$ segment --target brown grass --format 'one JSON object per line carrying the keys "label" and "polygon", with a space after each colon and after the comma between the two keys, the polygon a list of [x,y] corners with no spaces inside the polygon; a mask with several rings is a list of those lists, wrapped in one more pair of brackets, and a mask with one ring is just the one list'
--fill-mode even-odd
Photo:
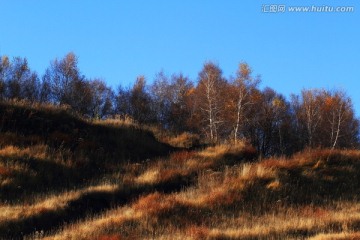
{"label": "brown grass", "polygon": [[173,137],[168,135],[162,138],[163,141],[166,142],[172,146],[180,148],[189,148],[200,144],[200,139],[199,135],[193,134],[186,132],[184,133],[182,133]]}
{"label": "brown grass", "polygon": [[100,240],[119,240],[123,239],[121,236],[116,234],[117,235],[107,235],[101,236],[97,239]]}
{"label": "brown grass", "polygon": [[104,126],[121,127],[127,127],[138,128],[140,129],[141,127],[133,118],[127,115],[125,116],[119,116],[117,115],[112,118],[104,119],[97,119],[89,120],[90,123],[96,125]]}
{"label": "brown grass", "polygon": [[[249,238],[272,239],[284,239],[310,237],[314,239],[357,239],[359,235],[358,230],[360,226],[360,206],[357,200],[325,199],[321,205],[313,203],[293,204],[280,196],[290,183],[286,183],[283,174],[299,170],[312,169],[319,159],[330,159],[326,163],[313,171],[321,171],[325,169],[334,167],[335,160],[332,155],[328,158],[328,151],[323,152],[298,154],[292,158],[269,159],[254,163],[245,163],[218,171],[207,168],[201,168],[204,164],[198,164],[199,169],[197,184],[175,193],[167,194],[156,192],[141,197],[136,201],[123,207],[110,210],[99,217],[72,225],[48,239],[95,239],[102,236],[115,236],[121,232],[128,236],[132,232],[135,239],[142,238],[165,239],[245,239]],[[232,149],[220,146],[210,148],[198,153],[194,152],[189,153],[181,152],[174,156],[170,156],[166,164],[160,160],[155,165],[149,164],[149,169],[157,169],[157,174],[164,172],[161,168],[166,167],[169,172],[175,161],[189,168],[189,162],[196,161],[210,161],[226,155]],[[338,151],[340,164],[357,164],[359,152]],[[272,197],[267,199],[266,196],[274,196],[278,195],[280,200],[274,201]],[[260,194],[257,199],[250,198],[256,191]],[[150,174],[150,170],[145,169],[143,173]],[[158,176],[156,182],[163,178]]]}
{"label": "brown grass", "polygon": [[228,155],[241,155],[241,154],[245,148],[243,144],[239,144],[234,146],[220,145],[213,147],[209,147],[201,151],[197,152],[189,150],[185,150],[177,152],[171,154],[168,159],[160,159],[152,163],[148,166],[146,170],[136,177],[135,182],[142,184],[151,184],[168,181],[173,178],[177,176],[188,176],[192,174],[206,169],[220,167],[224,162],[224,158]]}
{"label": "brown grass", "polygon": [[313,237],[309,238],[309,240],[356,240],[360,239],[360,232],[343,232],[339,233],[321,233]]}
{"label": "brown grass", "polygon": [[[342,236],[351,233],[352,222],[360,220],[360,213],[350,213],[350,211],[359,208],[359,204],[349,203],[345,204],[341,203],[343,207],[338,209],[327,209],[328,213],[319,215],[316,206],[313,210],[309,205],[306,213],[302,214],[302,209],[293,208],[276,207],[268,214],[256,216],[249,213],[243,213],[233,214],[230,218],[224,213],[217,213],[211,217],[211,224],[219,227],[212,227],[204,225],[191,225],[192,219],[185,213],[183,217],[185,222],[188,222],[188,228],[183,225],[179,225],[179,221],[171,223],[166,233],[159,236],[155,239],[172,239],[168,236],[178,235],[178,239],[238,239],[258,237],[269,238],[276,237],[286,239],[296,232],[300,234],[308,232],[335,231],[340,228],[347,232],[336,234]],[[158,223],[163,224],[160,218],[164,216],[164,212],[170,212],[174,208],[178,208],[174,200],[170,201],[171,197],[157,194],[152,194],[141,199],[129,208],[124,208],[113,210],[97,219],[87,221],[78,225],[73,225],[63,232],[49,239],[94,239],[110,229],[120,229],[130,221],[137,221],[142,226],[149,226],[149,220],[152,228],[161,228],[161,226],[156,224],[155,219]],[[316,239],[333,239],[331,238],[320,238],[323,234]],[[177,226],[177,228],[170,227]]]}
{"label": "brown grass", "polygon": [[[20,231],[28,225],[53,220],[48,216],[66,218],[72,207],[86,211],[79,218],[73,217],[65,224],[60,223],[51,231],[39,229],[29,231],[25,239],[214,239],[358,239],[360,228],[360,206],[359,202],[360,176],[360,150],[306,150],[288,158],[283,157],[255,160],[255,150],[244,141],[236,145],[222,144],[194,151],[193,146],[199,144],[198,136],[186,133],[175,136],[150,126],[140,126],[129,118],[120,118],[92,121],[81,119],[71,114],[65,105],[57,109],[53,106],[14,102],[11,109],[17,116],[32,120],[34,115],[51,118],[49,127],[61,123],[56,120],[66,114],[64,121],[71,120],[71,124],[66,123],[43,136],[41,131],[33,132],[26,128],[27,120],[21,120],[22,131],[8,126],[9,131],[0,133],[0,184],[2,201],[0,205],[0,229],[5,232],[10,225],[14,231]],[[10,203],[4,192],[9,193],[24,192],[23,198],[14,198]],[[159,139],[182,149],[178,150],[159,144]],[[10,236],[0,231],[0,238]],[[81,208],[87,205],[94,213]],[[57,189],[53,183],[59,184]]]}
{"label": "brown grass", "polygon": [[60,211],[68,206],[68,203],[77,199],[84,195],[91,193],[108,191],[110,192],[116,190],[117,186],[113,185],[102,184],[97,186],[91,186],[83,189],[64,192],[56,194],[51,195],[40,196],[36,199],[32,200],[33,203],[20,204],[16,205],[10,205],[4,204],[0,205],[0,224],[9,221],[18,221],[22,219],[44,214],[45,212],[54,211]]}
{"label": "brown grass", "polygon": [[8,99],[5,104],[17,107],[24,107],[24,108],[40,110],[45,111],[70,111],[71,109],[71,107],[67,105],[55,105],[50,103],[30,102],[24,99],[23,100],[13,99]]}

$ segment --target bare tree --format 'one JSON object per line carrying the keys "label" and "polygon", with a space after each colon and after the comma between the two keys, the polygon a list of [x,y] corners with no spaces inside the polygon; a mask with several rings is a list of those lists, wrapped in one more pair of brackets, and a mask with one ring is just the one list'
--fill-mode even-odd
{"label": "bare tree", "polygon": [[151,97],[148,92],[146,88],[146,81],[144,76],[139,76],[137,79],[130,92],[130,106],[131,114],[134,118],[136,120],[140,122],[141,123],[148,123],[153,122],[155,118],[154,114],[151,110]]}
{"label": "bare tree", "polygon": [[10,69],[10,62],[8,57],[6,56],[2,56],[0,60],[0,100],[4,99],[5,97],[6,86],[6,82],[8,78]]}
{"label": "bare tree", "polygon": [[156,121],[160,124],[165,128],[169,127],[170,112],[171,104],[171,93],[172,95],[171,88],[169,79],[162,70],[156,76],[151,86],[150,87],[150,92],[152,99],[152,109],[154,113],[156,116]]}
{"label": "bare tree", "polygon": [[50,83],[51,89],[52,99],[54,103],[72,105],[73,100],[74,102],[73,96],[80,96],[79,92],[74,93],[74,88],[78,81],[82,80],[77,64],[78,64],[78,59],[73,52],[69,52],[64,58],[60,60],[56,59],[52,62],[50,66],[46,71],[44,78]]}
{"label": "bare tree", "polygon": [[111,88],[108,87],[104,81],[99,79],[98,79],[93,80],[88,82],[89,90],[91,91],[90,96],[91,94],[91,102],[88,103],[89,111],[90,116],[93,118],[101,119],[112,112],[114,99],[114,94]]}
{"label": "bare tree", "polygon": [[221,92],[226,82],[222,77],[222,72],[220,68],[212,62],[209,62],[204,64],[203,70],[199,74],[199,82],[197,88],[199,93],[200,101],[200,108],[204,115],[204,119],[207,123],[207,127],[209,138],[211,142],[218,142],[218,129],[220,125],[223,121],[221,115],[223,110],[222,101],[222,96]]}
{"label": "bare tree", "polygon": [[300,121],[304,123],[306,129],[307,135],[307,147],[314,147],[314,138],[318,129],[319,124],[321,120],[321,113],[322,103],[320,99],[321,91],[316,89],[311,90],[307,90],[303,89],[301,93],[301,102],[297,109],[298,118],[300,118]]}
{"label": "bare tree", "polygon": [[132,114],[131,105],[131,90],[129,89],[125,89],[121,86],[119,86],[118,89],[117,93],[115,97],[115,113],[121,116],[122,117],[124,117]]}
{"label": "bare tree", "polygon": [[40,100],[40,92],[41,84],[38,75],[34,72],[30,73],[29,73],[27,77],[23,83],[21,92],[23,92],[21,94],[23,98],[28,100],[31,102],[35,102]]}
{"label": "bare tree", "polygon": [[[350,98],[342,91],[330,91],[315,89],[311,90],[303,90],[302,92],[301,99],[294,97],[292,102],[298,125],[298,135],[301,137],[306,138],[306,146],[311,148],[316,147],[325,147],[333,149],[339,146],[344,147],[348,147],[355,146],[358,141],[358,120],[355,118]],[[307,134],[302,134],[303,131]]]}
{"label": "bare tree", "polygon": [[10,65],[10,73],[7,79],[6,84],[6,94],[9,99],[23,99],[22,92],[22,87],[25,82],[27,79],[30,73],[27,60],[19,57],[15,57],[12,61]]}
{"label": "bare tree", "polygon": [[44,103],[52,102],[52,94],[51,75],[49,67],[48,70],[47,68],[44,75],[43,75],[40,89],[40,93],[39,100]]}
{"label": "bare tree", "polygon": [[239,64],[239,66],[235,80],[233,83],[236,92],[237,92],[235,100],[236,102],[236,111],[234,111],[236,115],[233,133],[234,135],[234,142],[236,143],[238,138],[240,129],[241,129],[245,122],[247,117],[245,114],[246,109],[252,104],[252,100],[250,96],[253,90],[256,88],[260,81],[259,79],[254,79],[251,75],[252,71],[247,63],[244,62]]}
{"label": "bare tree", "polygon": [[328,91],[323,91],[322,100],[324,101],[322,110],[323,122],[322,126],[325,138],[324,142],[328,141],[327,147],[333,149],[337,147],[341,138],[342,140],[342,145],[346,145],[350,146],[353,145],[351,142],[352,137],[347,134],[352,131],[350,130],[346,129],[357,123],[354,123],[356,120],[353,113],[351,99],[346,96],[345,92],[338,90],[332,92]]}
{"label": "bare tree", "polygon": [[179,132],[189,130],[188,126],[188,122],[191,117],[191,110],[189,106],[190,100],[191,102],[190,95],[192,88],[193,90],[193,85],[191,81],[186,77],[181,74],[174,74],[171,78],[170,88],[169,89],[170,95],[171,101],[170,99],[171,104],[170,109],[170,124],[174,130]]}

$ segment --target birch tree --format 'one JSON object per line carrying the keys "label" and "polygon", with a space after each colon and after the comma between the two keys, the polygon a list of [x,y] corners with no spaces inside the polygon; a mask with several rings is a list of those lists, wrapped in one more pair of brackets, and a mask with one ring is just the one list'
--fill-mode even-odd
{"label": "birch tree", "polygon": [[345,92],[339,90],[332,92],[324,91],[323,101],[324,101],[322,116],[323,115],[324,122],[322,127],[324,132],[325,141],[328,140],[327,146],[325,147],[330,147],[332,149],[336,148],[339,144],[339,141],[342,140],[342,146],[346,145],[350,146],[352,145],[351,141],[352,137],[348,135],[350,133],[354,131],[348,128],[357,123],[353,122],[356,121],[352,108],[352,104],[350,98],[346,96]]}
{"label": "birch tree", "polygon": [[305,126],[307,135],[307,146],[309,147],[313,147],[314,145],[314,137],[318,128],[321,118],[321,110],[320,91],[316,89],[312,90],[302,90],[301,94],[301,98],[302,102],[298,111],[299,118],[302,120]]}
{"label": "birch tree", "polygon": [[203,118],[204,122],[207,122],[206,127],[207,133],[210,141],[214,143],[218,141],[218,130],[219,126],[222,122],[221,115],[223,108],[222,103],[221,105],[222,97],[221,91],[225,85],[225,81],[222,77],[222,72],[220,68],[212,62],[204,63],[204,66],[202,70],[199,74],[198,93],[201,100],[199,101],[200,109],[203,114]]}
{"label": "birch tree", "polygon": [[252,100],[250,96],[253,90],[256,88],[260,81],[259,79],[254,79],[251,75],[252,71],[247,63],[244,62],[239,64],[239,69],[238,67],[237,75],[233,83],[236,93],[236,97],[234,100],[236,101],[235,119],[234,128],[233,126],[234,142],[236,143],[239,136],[239,133],[244,124],[247,119],[245,112],[248,107],[252,104]]}

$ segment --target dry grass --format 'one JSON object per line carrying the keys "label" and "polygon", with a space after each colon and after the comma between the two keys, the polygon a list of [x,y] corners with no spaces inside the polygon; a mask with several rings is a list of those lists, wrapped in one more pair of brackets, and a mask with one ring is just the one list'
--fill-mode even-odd
{"label": "dry grass", "polygon": [[96,218],[90,219],[84,222],[78,223],[73,224],[65,227],[63,231],[54,236],[45,237],[44,239],[65,240],[76,239],[99,239],[106,234],[108,236],[107,232],[114,228],[127,222],[135,219],[139,219],[142,217],[135,212],[131,208],[127,207],[123,207],[121,208],[109,211]]}
{"label": "dry grass", "polygon": [[24,107],[29,109],[33,109],[45,111],[65,111],[70,112],[71,108],[69,105],[61,104],[63,105],[55,105],[50,103],[30,102],[24,99],[20,100],[16,99],[8,99],[5,104],[17,107]]}
{"label": "dry grass", "polygon": [[295,233],[310,234],[320,232],[325,230],[331,232],[341,230],[349,231],[353,227],[352,224],[360,221],[359,203],[348,203],[340,202],[341,207],[334,209],[330,206],[319,207],[313,206],[308,206],[296,208],[275,207],[270,213],[258,216],[248,215],[241,215],[238,217],[231,220],[227,219],[223,223],[219,223],[219,227],[208,229],[208,236],[215,239],[222,238],[238,239],[259,237],[266,238],[276,237],[289,238],[295,238]]}
{"label": "dry grass", "polygon": [[193,134],[186,132],[175,136],[171,136],[169,135],[162,138],[163,141],[171,145],[172,146],[180,148],[189,148],[200,144],[200,139],[199,135]]}
{"label": "dry grass", "polygon": [[[17,177],[16,175],[20,173],[23,174],[35,175],[35,172],[31,171],[27,165],[26,160],[32,157],[42,160],[46,160],[46,151],[47,147],[44,145],[37,145],[29,147],[24,148],[20,148],[12,145],[7,146],[0,149],[0,159],[2,159],[0,162],[0,187],[4,187],[9,186],[13,183],[15,178]],[[3,161],[11,158],[24,159],[24,161],[19,162]]]}
{"label": "dry grass", "polygon": [[220,145],[213,147],[209,147],[199,152],[195,151],[185,150],[177,152],[171,154],[168,159],[160,159],[155,162],[151,163],[143,173],[136,177],[135,182],[142,184],[152,184],[161,182],[165,182],[172,178],[176,176],[187,176],[200,171],[211,168],[216,167],[222,164],[226,155],[241,155],[245,148],[245,145],[241,143],[237,145],[231,146],[224,145]]}
{"label": "dry grass", "polygon": [[[288,158],[272,158],[259,161],[254,160],[255,150],[243,141],[236,145],[225,144],[209,147],[202,150],[193,150],[192,146],[197,145],[199,140],[197,136],[186,133],[174,136],[150,126],[140,126],[128,117],[94,121],[83,120],[71,114],[63,116],[68,110],[66,106],[58,107],[14,101],[4,121],[15,114],[18,126],[7,125],[8,131],[0,133],[0,194],[2,202],[0,206],[0,238],[10,236],[9,228],[19,232],[27,228],[25,239],[181,239],[360,239],[360,204],[358,200],[360,185],[360,150],[307,150]],[[27,128],[28,118],[33,126],[41,126],[46,117],[52,132],[31,131]],[[183,149],[175,152],[173,148],[162,148],[153,136]],[[48,220],[55,224],[55,229],[45,228],[37,232],[28,225],[45,226]],[[7,199],[9,192],[15,194],[12,202]],[[16,198],[18,192],[23,192],[23,198]],[[161,150],[150,153],[155,147]],[[61,124],[61,128],[55,128],[56,124]],[[63,219],[69,222],[63,225]],[[131,162],[134,157],[137,161]]]}
{"label": "dry grass", "polygon": [[324,234],[322,233],[308,239],[311,240],[355,240],[360,239],[360,232],[343,232],[339,233],[326,233]]}
{"label": "dry grass", "polygon": [[[251,238],[266,239],[296,239],[306,237],[314,239],[358,239],[360,224],[360,204],[357,200],[325,199],[321,204],[309,202],[301,204],[292,204],[281,197],[281,192],[286,190],[291,183],[284,182],[283,175],[289,171],[303,170],[307,168],[320,172],[333,167],[335,163],[334,155],[328,156],[329,151],[306,152],[297,155],[290,159],[270,159],[254,163],[244,163],[237,166],[224,168],[220,171],[212,170],[202,164],[197,165],[199,172],[196,185],[175,193],[167,194],[156,192],[148,194],[125,206],[108,211],[100,216],[70,225],[54,235],[45,239],[99,239],[109,237],[114,237],[121,239],[245,239]],[[149,169],[144,171],[135,182],[142,178],[144,182],[151,183],[161,180],[161,167],[169,169],[173,166],[172,160],[185,166],[184,169],[189,169],[189,162],[198,161],[210,161],[224,156],[232,150],[223,146],[209,148],[199,152],[181,152],[169,157],[168,162],[161,160],[154,165],[149,164]],[[331,154],[337,154],[341,164],[358,164],[359,151],[339,151]],[[265,197],[279,194],[279,200],[274,201]],[[329,160],[320,166],[314,167],[319,160]],[[260,194],[257,200],[250,198],[256,191]]]}
{"label": "dry grass", "polygon": [[15,157],[20,158],[18,157],[27,158],[35,158],[40,160],[44,160],[47,158],[48,146],[47,146],[43,144],[38,144],[40,145],[35,145],[23,148],[21,148],[17,146],[9,145],[4,147],[0,149],[0,157],[8,158],[9,157]]}
{"label": "dry grass", "polygon": [[89,120],[89,123],[96,125],[106,126],[119,127],[130,127],[141,128],[141,127],[131,116],[125,115],[127,116],[121,116],[117,115],[113,117],[106,119],[95,119]]}
{"label": "dry grass", "polygon": [[[307,206],[306,209],[300,208],[291,209],[293,208],[275,207],[270,213],[262,215],[253,215],[249,213],[238,211],[233,213],[231,217],[223,213],[219,212],[212,213],[211,226],[193,224],[194,219],[189,218],[189,213],[183,212],[178,212],[177,209],[183,209],[183,205],[176,201],[173,195],[168,196],[157,193],[153,193],[140,199],[132,205],[109,211],[105,214],[95,219],[90,219],[84,222],[72,225],[66,228],[60,233],[45,239],[98,239],[100,236],[113,233],[127,227],[127,223],[132,222],[138,222],[137,227],[133,227],[133,231],[138,231],[142,228],[153,229],[156,233],[156,239],[176,239],[171,237],[176,235],[178,239],[235,239],[260,238],[265,239],[280,238],[285,239],[294,238],[296,234],[309,233],[320,233],[313,239],[347,239],[343,236],[356,236],[353,230],[353,222],[360,222],[360,212],[352,212],[359,209],[359,203],[338,203],[343,207],[334,209],[330,206],[321,209],[313,206]],[[166,233],[160,233],[161,226],[164,222],[164,217],[168,224]],[[329,232],[338,231],[340,228],[343,233],[319,234],[324,230]],[[182,216],[171,216],[177,219],[176,222],[171,222],[170,216],[175,213],[184,215]],[[138,232],[139,238],[142,234]],[[198,211],[196,207],[193,211]],[[147,236],[142,235],[142,239]],[[203,218],[204,223],[207,220]]]}
{"label": "dry grass", "polygon": [[86,194],[97,192],[112,192],[117,189],[117,185],[100,184],[102,185],[92,186],[80,190],[76,190],[64,192],[52,195],[38,196],[37,199],[32,200],[33,203],[24,203],[16,205],[10,205],[4,204],[0,205],[0,224],[9,221],[19,221],[22,219],[32,217],[43,214],[46,212],[55,211],[60,211],[68,206],[68,203],[77,199]]}
{"label": "dry grass", "polygon": [[[219,186],[213,191],[205,193],[204,190],[208,188],[202,185],[201,181],[209,183],[210,179],[215,187],[217,181],[224,178],[223,176],[216,177],[213,171],[200,173],[198,183],[198,187],[192,190],[198,197],[204,199],[189,199],[183,196],[189,196],[189,190],[183,192],[171,194],[163,194],[156,192],[142,197],[137,201],[127,206],[112,210],[97,218],[91,219],[78,224],[71,225],[63,231],[50,239],[97,239],[103,236],[113,236],[109,230],[125,224],[130,221],[136,221],[147,227],[151,226],[155,227],[162,217],[169,217],[173,213],[179,214],[184,209],[193,207],[197,208],[206,206],[205,202],[208,202],[208,206],[217,205],[216,199],[222,196],[214,194],[222,187]],[[175,153],[166,160],[161,159],[154,163],[148,163],[148,168],[145,168],[143,172],[139,173],[143,167],[138,164],[132,164],[127,166],[129,172],[133,172],[133,177],[138,176],[133,182],[128,181],[128,184],[136,185],[137,184],[155,184],[159,182],[168,180],[180,174],[185,175],[197,170],[205,169],[223,157],[229,151],[224,151],[224,145],[217,148],[212,146],[210,150],[206,149],[204,151],[211,151],[214,158],[204,157],[204,152],[187,152],[187,151]],[[236,148],[227,148],[233,152],[241,151],[241,147],[237,146]],[[225,197],[226,188],[222,193]],[[197,165],[193,163],[197,161]],[[159,175],[158,169],[161,171]],[[217,175],[223,175],[222,173]]]}
{"label": "dry grass", "polygon": [[176,135],[174,135],[170,132],[166,130],[161,129],[157,126],[151,125],[141,125],[135,120],[130,116],[126,115],[124,116],[116,115],[112,117],[105,119],[95,119],[87,120],[88,123],[95,125],[111,127],[116,127],[141,129],[145,131],[151,132],[159,142],[165,143],[173,147],[180,148],[186,148],[188,149],[192,147],[196,146],[200,144],[200,136],[196,134],[193,134],[186,132]]}
{"label": "dry grass", "polygon": [[[69,149],[53,149],[44,144],[37,144],[33,145],[20,147],[15,145],[7,145],[1,148],[0,149],[0,189],[13,189],[13,192],[21,192],[21,185],[26,185],[30,188],[37,188],[36,184],[40,184],[47,179],[55,179],[52,175],[62,171],[64,172],[74,167],[74,162],[73,155]],[[82,161],[78,157],[77,162]],[[34,183],[34,187],[30,185]],[[30,199],[30,196],[26,197]]]}

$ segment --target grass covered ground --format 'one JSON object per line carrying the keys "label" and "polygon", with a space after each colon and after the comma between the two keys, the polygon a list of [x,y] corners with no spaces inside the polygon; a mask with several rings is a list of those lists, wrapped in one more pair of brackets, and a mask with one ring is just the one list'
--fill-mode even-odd
{"label": "grass covered ground", "polygon": [[88,121],[80,118],[63,108],[41,105],[28,105],[20,103],[0,104],[0,239],[99,239],[103,240],[136,239],[360,239],[360,150],[307,150],[290,157],[271,158],[259,160],[254,149],[245,142],[190,148],[199,139],[189,134],[172,136],[157,132],[152,128],[139,126],[127,120]]}

